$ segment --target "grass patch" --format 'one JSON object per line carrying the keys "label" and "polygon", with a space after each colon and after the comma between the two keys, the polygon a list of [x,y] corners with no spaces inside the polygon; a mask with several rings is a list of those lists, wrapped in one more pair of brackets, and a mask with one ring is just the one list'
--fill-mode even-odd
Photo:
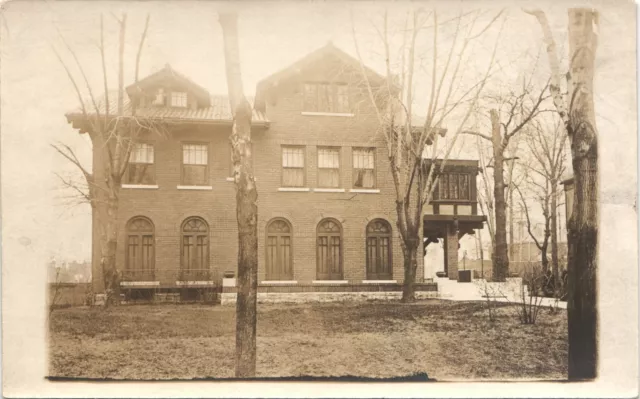
{"label": "grass patch", "polygon": [[[567,341],[566,310],[554,313],[542,309],[537,325],[521,325],[513,315],[514,309],[507,304],[497,308],[497,321],[490,323],[483,303],[429,300],[411,304],[379,301],[360,303],[269,304],[259,305],[258,324],[258,377],[318,376],[323,377],[347,375],[383,378],[427,373],[431,379],[565,379],[567,371]],[[50,376],[63,377],[131,379],[232,378],[234,373],[235,323],[235,307],[193,305],[134,305],[108,309],[73,308],[57,310],[51,315],[49,350]]]}

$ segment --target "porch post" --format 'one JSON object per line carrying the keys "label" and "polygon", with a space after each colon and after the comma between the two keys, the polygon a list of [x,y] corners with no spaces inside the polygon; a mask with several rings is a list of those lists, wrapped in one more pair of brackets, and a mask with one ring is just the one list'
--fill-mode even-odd
{"label": "porch post", "polygon": [[458,233],[455,228],[453,224],[447,224],[446,228],[445,245],[445,270],[449,279],[452,280],[458,280],[458,252],[459,246]]}

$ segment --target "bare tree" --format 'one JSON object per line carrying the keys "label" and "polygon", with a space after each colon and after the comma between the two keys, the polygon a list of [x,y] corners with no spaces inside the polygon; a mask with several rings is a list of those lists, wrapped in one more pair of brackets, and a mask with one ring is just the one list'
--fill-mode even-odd
{"label": "bare tree", "polygon": [[[555,294],[559,295],[560,279],[558,248],[558,209],[562,204],[559,200],[559,183],[565,171],[565,146],[567,135],[560,123],[556,123],[550,126],[542,121],[537,121],[531,127],[527,138],[529,151],[532,161],[528,169],[531,175],[527,182],[531,186],[542,209],[545,222],[545,235],[548,235],[551,241],[551,262]],[[547,268],[546,260],[543,256],[543,267],[546,274]],[[527,213],[527,222],[530,227],[530,221]]]}
{"label": "bare tree", "polygon": [[[547,50],[552,82],[550,88],[554,103],[571,143],[572,162],[574,177],[574,198],[573,209],[567,227],[569,252],[568,261],[568,312],[569,358],[568,372],[570,380],[592,379],[597,376],[597,284],[598,208],[598,164],[597,131],[593,95],[594,65],[598,39],[599,15],[595,9],[575,8],[568,10],[569,56],[569,71],[562,75],[555,41],[548,21],[544,12],[540,10],[526,11],[537,18],[541,27]],[[563,92],[563,80],[566,84],[566,96]]]}
{"label": "bare tree", "polygon": [[[388,11],[383,14],[381,26],[374,26],[383,49],[386,69],[385,83],[379,87],[373,85],[365,70],[352,16],[353,39],[362,70],[362,75],[370,101],[374,105],[379,127],[375,134],[383,136],[387,146],[387,154],[394,186],[398,230],[400,234],[404,263],[404,277],[402,302],[415,301],[414,286],[418,262],[417,255],[421,245],[423,206],[429,202],[437,182],[437,175],[441,173],[452,150],[491,74],[500,34],[496,40],[487,69],[477,81],[461,93],[454,89],[460,88],[467,52],[474,40],[482,36],[501,16],[501,11],[480,29],[475,28],[483,13],[477,11],[466,13],[461,12],[454,17],[439,22],[437,10],[428,11],[420,8],[409,11],[402,30],[402,42],[400,46],[400,66],[392,65],[390,30]],[[417,75],[423,68],[416,69],[416,53],[422,50],[416,45],[421,32],[432,32],[432,60],[431,71],[423,76],[429,82],[424,99],[415,95]],[[449,132],[449,144],[439,153],[438,148],[439,137],[447,131],[442,127],[452,114],[458,113],[457,126]],[[425,103],[423,123],[416,123],[414,106],[421,101]],[[452,35],[443,41],[439,35],[445,26],[453,29]]]}
{"label": "bare tree", "polygon": [[238,39],[237,13],[220,13],[219,20],[223,32],[226,72],[230,104],[234,117],[231,139],[233,169],[236,191],[236,206],[239,248],[238,257],[238,288],[236,308],[236,362],[235,373],[236,377],[254,377],[256,372],[256,346],[258,245],[257,232],[257,189],[253,172],[253,163],[251,149],[251,126],[252,112],[251,107],[243,92]]}
{"label": "bare tree", "polygon": [[512,138],[526,126],[537,115],[541,112],[541,106],[546,97],[547,84],[539,90],[534,82],[534,74],[532,73],[527,80],[523,80],[523,88],[519,91],[510,90],[506,95],[493,96],[492,100],[495,104],[489,111],[491,130],[491,135],[473,131],[464,131],[463,133],[479,137],[491,143],[493,176],[493,201],[495,217],[494,238],[494,250],[492,256],[492,280],[497,281],[505,281],[509,271],[509,261],[507,239],[507,217],[506,210],[507,206],[506,197],[508,186],[504,177],[505,163],[516,158],[507,156],[505,152]]}
{"label": "bare tree", "polygon": [[[115,261],[117,242],[117,221],[121,183],[128,166],[131,150],[138,137],[145,132],[164,132],[162,124],[150,119],[136,115],[136,104],[132,104],[130,112],[125,112],[124,99],[124,54],[127,20],[127,14],[118,19],[119,30],[118,79],[117,100],[115,112],[110,107],[104,38],[104,21],[102,15],[100,21],[100,41],[99,46],[103,76],[104,97],[100,98],[94,94],[86,73],[75,52],[59,32],[60,38],[78,70],[88,96],[86,100],[78,81],[56,48],[52,47],[72,84],[80,105],[81,118],[73,120],[73,125],[90,136],[93,148],[93,170],[91,171],[83,165],[71,147],[62,143],[51,144],[54,150],[77,168],[85,179],[82,184],[61,178],[62,183],[91,205],[94,225],[99,230],[100,263],[106,297],[105,306],[118,304],[120,296],[120,278]],[[137,83],[140,59],[149,24],[149,16],[147,16],[136,59],[135,79]]]}

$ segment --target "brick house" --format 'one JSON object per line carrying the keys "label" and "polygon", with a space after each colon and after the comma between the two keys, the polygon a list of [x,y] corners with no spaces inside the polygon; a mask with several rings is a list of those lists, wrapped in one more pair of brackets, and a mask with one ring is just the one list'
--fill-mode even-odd
{"label": "brick house", "polygon": [[[357,60],[330,44],[258,83],[253,105],[252,136],[255,174],[258,188],[259,286],[260,292],[333,291],[399,291],[403,278],[403,259],[396,227],[395,194],[387,160],[385,138],[378,133],[378,121],[362,79],[362,70]],[[143,137],[134,147],[120,195],[117,263],[125,290],[153,290],[178,291],[190,287],[220,286],[224,272],[235,272],[237,261],[237,231],[235,209],[235,191],[231,170],[229,137],[233,123],[228,101],[224,96],[212,96],[206,90],[171,68],[167,67],[127,88],[127,111],[133,101],[138,103],[138,114],[161,119],[171,124],[171,137]],[[93,282],[95,291],[100,292],[103,287],[99,270],[99,247],[93,245]],[[423,265],[419,258],[417,290],[435,291],[435,283],[422,281]],[[373,87],[387,87],[383,77],[365,68],[367,78]],[[82,114],[75,112],[65,115],[75,128],[81,126]],[[471,200],[475,201],[475,177],[465,182]],[[434,238],[441,237],[443,221],[438,228],[430,230]],[[97,229],[93,228],[93,241],[98,242]],[[99,162],[94,151],[94,167]]]}

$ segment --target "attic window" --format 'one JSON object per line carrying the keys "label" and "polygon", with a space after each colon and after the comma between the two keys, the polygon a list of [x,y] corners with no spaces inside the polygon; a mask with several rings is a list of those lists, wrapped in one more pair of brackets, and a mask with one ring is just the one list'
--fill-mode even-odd
{"label": "attic window", "polygon": [[304,83],[304,96],[303,111],[308,112],[346,113],[350,113],[348,90],[348,86],[344,84],[312,83]]}
{"label": "attic window", "polygon": [[171,106],[173,107],[177,107],[186,108],[187,106],[187,93],[183,92],[172,92],[171,95]]}
{"label": "attic window", "polygon": [[157,92],[155,98],[152,105],[163,106],[165,105],[165,94],[164,89],[160,88]]}

